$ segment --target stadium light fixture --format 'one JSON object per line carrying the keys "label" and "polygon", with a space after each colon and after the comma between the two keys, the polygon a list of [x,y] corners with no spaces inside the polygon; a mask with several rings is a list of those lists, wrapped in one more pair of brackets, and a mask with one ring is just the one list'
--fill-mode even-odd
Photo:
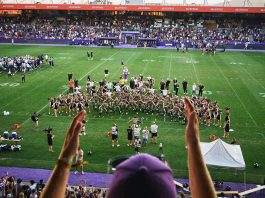
{"label": "stadium light fixture", "polygon": [[228,1],[230,0],[224,0],[223,5],[223,7],[227,6],[231,6],[230,2]]}

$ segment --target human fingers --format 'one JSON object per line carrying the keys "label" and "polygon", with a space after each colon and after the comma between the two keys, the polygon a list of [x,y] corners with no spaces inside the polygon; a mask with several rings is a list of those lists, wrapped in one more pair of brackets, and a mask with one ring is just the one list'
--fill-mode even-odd
{"label": "human fingers", "polygon": [[79,136],[78,134],[81,129],[82,125],[81,122],[77,123],[76,128],[75,127],[74,131],[78,131],[77,136],[77,138],[74,132],[73,135],[68,137],[68,139],[66,140],[61,152],[61,157],[71,160],[72,160],[77,150],[79,143]]}
{"label": "human fingers", "polygon": [[72,149],[75,149],[75,152],[79,144],[79,134],[81,130],[82,126],[81,122],[79,122],[76,127],[72,136],[71,141],[72,141],[74,146],[72,147],[77,147]]}
{"label": "human fingers", "polygon": [[86,114],[86,111],[84,110],[80,112],[73,120],[70,128],[69,129],[68,133],[69,137],[71,137],[73,132],[76,127],[78,123],[78,122],[82,122],[82,121],[84,118]]}
{"label": "human fingers", "polygon": [[191,112],[186,129],[186,143],[188,144],[192,144],[196,142],[199,142],[199,129],[198,120],[196,112],[192,111],[194,112]]}
{"label": "human fingers", "polygon": [[189,98],[185,97],[184,101],[185,99],[186,111],[187,117],[189,117],[192,111],[193,112],[195,110],[192,104],[191,103]]}

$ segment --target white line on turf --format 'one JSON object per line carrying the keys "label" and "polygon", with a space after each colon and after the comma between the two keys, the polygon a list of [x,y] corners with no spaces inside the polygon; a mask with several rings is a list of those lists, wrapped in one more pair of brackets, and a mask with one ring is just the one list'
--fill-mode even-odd
{"label": "white line on turf", "polygon": [[[145,63],[145,64],[141,73],[144,77],[145,72],[148,67],[148,65],[152,63],[153,65],[154,63],[150,61],[146,62]],[[153,58],[151,55],[150,53],[150,58]]]}
{"label": "white line on turf", "polygon": [[[45,158],[45,160],[37,159],[30,159],[30,161],[38,163],[38,162],[41,163],[46,162],[54,164],[55,163],[55,159],[54,161],[50,160],[46,160]],[[28,159],[22,158],[0,158],[0,161],[4,161],[8,160],[15,161],[13,160],[22,161],[28,161]],[[104,167],[108,165],[105,163],[101,164],[97,163],[89,163],[88,166],[104,166]],[[127,147],[126,143],[124,146],[126,146],[125,148],[131,149]],[[51,169],[50,171],[52,171]],[[72,170],[71,172],[73,172]]]}
{"label": "white line on turf", "polygon": [[[107,61],[104,61],[102,62],[89,71],[83,76],[79,79],[79,81],[83,80],[87,75],[98,68]],[[48,102],[47,104],[42,107],[42,108],[37,111],[37,112],[41,113],[40,112],[45,109],[48,105]],[[21,125],[22,126],[32,118],[29,118],[25,120]],[[115,53],[110,56],[109,58],[111,58],[116,55],[119,51]],[[62,92],[63,93],[64,93],[68,90],[67,89]]]}
{"label": "white line on turf", "polygon": [[[92,69],[93,70],[88,71],[85,75],[80,78],[79,81],[83,80],[87,75],[98,68],[106,62],[108,61],[105,61],[107,60],[103,61]],[[115,53],[106,59],[109,59],[116,55],[118,52]]]}
{"label": "white line on turf", "polygon": [[230,82],[227,77],[226,77],[221,69],[215,61],[213,57],[211,55],[211,59],[212,59],[214,63],[217,67],[224,78],[234,93],[236,97],[244,109],[251,119],[255,126],[258,126],[255,120],[246,107],[240,98],[236,91],[232,86]]}
{"label": "white line on turf", "polygon": [[[237,65],[246,73],[260,86],[264,91],[265,89],[265,88],[255,77],[254,78],[252,74],[245,69],[244,65],[241,64]],[[231,57],[230,57],[233,61],[235,59]]]}
{"label": "white line on turf", "polygon": [[264,140],[265,138],[265,137],[263,133],[257,133],[260,134],[263,138]]}
{"label": "white line on turf", "polygon": [[[13,103],[20,100],[22,98],[26,96],[24,95],[31,95],[28,93],[30,93],[36,90],[44,84],[48,83],[46,82],[42,83],[37,86],[33,86],[35,87],[29,91],[31,92],[25,92],[25,94],[23,94],[13,100],[1,107],[0,108],[1,109],[3,109]],[[48,79],[50,80],[56,77],[62,73],[61,71],[60,73],[59,73],[56,75]]]}
{"label": "white line on turf", "polygon": [[[128,68],[128,63],[132,58],[135,54],[134,52],[133,54],[131,54],[129,58],[127,60],[123,60],[125,61],[125,66],[126,64]],[[120,71],[118,68],[115,73],[112,73],[114,74],[110,76],[113,77],[117,76],[117,73],[121,72]]]}
{"label": "white line on turf", "polygon": [[199,80],[196,68],[194,62],[190,53],[189,54],[191,63],[192,63],[194,71],[196,78],[198,84],[199,82]]}

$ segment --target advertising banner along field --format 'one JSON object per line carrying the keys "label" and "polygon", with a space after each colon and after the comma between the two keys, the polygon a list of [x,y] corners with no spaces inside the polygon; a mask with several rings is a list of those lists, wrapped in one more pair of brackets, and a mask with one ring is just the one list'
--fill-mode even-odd
{"label": "advertising banner along field", "polygon": [[0,4],[0,10],[84,10],[115,11],[139,11],[137,12],[146,11],[150,11],[173,12],[197,12],[230,13],[265,13],[265,7],[232,7],[210,6],[158,6],[136,5],[94,5],[88,4],[90,5],[80,4]]}

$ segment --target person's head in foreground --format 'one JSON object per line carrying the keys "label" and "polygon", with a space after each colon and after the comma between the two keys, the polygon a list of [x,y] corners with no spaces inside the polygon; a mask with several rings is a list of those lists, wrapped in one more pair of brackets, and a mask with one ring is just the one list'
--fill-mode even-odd
{"label": "person's head in foreground", "polygon": [[108,198],[170,198],[176,198],[176,189],[173,180],[171,169],[162,162],[157,158],[147,154],[139,154],[131,157],[127,160],[117,166],[116,172],[114,173],[112,181],[110,187]]}

